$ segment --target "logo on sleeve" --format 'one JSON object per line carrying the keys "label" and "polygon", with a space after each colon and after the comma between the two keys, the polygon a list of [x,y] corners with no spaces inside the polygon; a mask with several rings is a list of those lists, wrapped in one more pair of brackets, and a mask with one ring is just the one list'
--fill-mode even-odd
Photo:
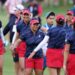
{"label": "logo on sleeve", "polygon": [[65,43],[66,42],[69,40],[65,39]]}
{"label": "logo on sleeve", "polygon": [[40,38],[41,36],[42,35],[37,36]]}

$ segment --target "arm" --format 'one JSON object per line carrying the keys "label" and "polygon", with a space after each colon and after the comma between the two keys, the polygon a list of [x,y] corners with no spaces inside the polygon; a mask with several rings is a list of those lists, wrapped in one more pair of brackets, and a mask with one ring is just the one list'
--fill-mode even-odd
{"label": "arm", "polygon": [[[11,46],[10,47],[11,49],[14,45],[15,43],[16,45],[15,47],[17,47],[21,41],[19,38],[18,39],[19,35],[16,29],[16,25],[14,25],[13,30],[14,34]],[[16,41],[19,39],[18,43],[17,44],[16,43]]]}
{"label": "arm", "polygon": [[10,4],[9,0],[7,0],[5,3],[5,5],[7,13],[9,13],[9,4],[10,6],[9,2]]}
{"label": "arm", "polygon": [[41,27],[41,30],[45,33],[47,33],[48,29],[44,27]]}
{"label": "arm", "polygon": [[15,41],[20,37],[21,27],[21,25],[19,21],[18,24],[16,26],[16,36]]}
{"label": "arm", "polygon": [[43,40],[41,43],[40,41],[40,44],[33,50],[36,52],[41,49],[39,48],[43,48],[41,47],[46,44],[48,42],[49,38],[50,37],[46,35]]}
{"label": "arm", "polygon": [[11,45],[10,48],[12,51],[12,52],[16,49],[14,48],[18,48],[17,47],[20,43],[22,40],[21,39],[17,39],[14,44],[15,45]]}
{"label": "arm", "polygon": [[16,43],[15,42],[17,33],[15,32],[13,37],[12,44]]}
{"label": "arm", "polygon": [[10,47],[10,48],[13,55],[14,57],[15,52],[15,48],[17,48],[17,47],[20,43],[20,42],[23,40],[20,39],[16,40],[16,41],[13,46],[12,44]]}
{"label": "arm", "polygon": [[4,45],[5,43],[5,41],[3,33],[2,22],[0,20],[0,28],[1,38],[3,42]]}
{"label": "arm", "polygon": [[12,48],[16,42],[19,38],[18,37],[17,39],[18,35],[16,32],[13,37],[12,43],[10,47],[11,50]]}
{"label": "arm", "polygon": [[70,44],[66,44],[64,50],[64,60],[63,67],[65,75],[66,75],[66,67],[68,58],[70,46]]}
{"label": "arm", "polygon": [[[16,36],[15,43],[14,44],[10,46],[10,49],[14,50],[20,43],[21,41],[25,40],[25,35],[23,34],[22,33],[18,39],[17,38]],[[17,34],[17,36],[18,36],[18,35]]]}
{"label": "arm", "polygon": [[64,54],[64,65],[66,65],[68,57],[69,52],[72,39],[73,35],[72,37],[72,34],[68,33],[70,34],[67,34],[65,38],[66,38],[65,41]]}
{"label": "arm", "polygon": [[1,27],[0,31],[1,29],[1,38],[3,42],[4,46],[5,44],[5,39],[3,33],[3,29]]}
{"label": "arm", "polygon": [[16,40],[19,39],[19,33],[16,31],[14,31],[14,34],[11,46],[13,46]]}
{"label": "arm", "polygon": [[4,36],[5,35],[10,31],[10,26],[9,28],[10,21],[5,27],[3,31]]}
{"label": "arm", "polygon": [[64,50],[64,65],[66,65],[68,57],[70,46],[70,44],[66,44]]}
{"label": "arm", "polygon": [[72,39],[72,33],[71,35],[70,33],[66,35],[65,43],[64,52],[64,59],[63,66],[64,72],[66,75],[66,67],[68,58],[70,47]]}
{"label": "arm", "polygon": [[50,37],[46,35],[43,40],[34,50],[30,55],[28,58],[30,59],[31,58],[35,55],[36,52],[40,50],[41,47],[42,49],[42,46],[48,42],[49,38]]}
{"label": "arm", "polygon": [[19,38],[19,34],[20,33],[16,32],[16,36],[15,41]]}
{"label": "arm", "polygon": [[17,32],[16,27],[16,25],[14,25],[12,30],[14,33],[12,41],[12,44],[14,44],[16,39]]}
{"label": "arm", "polygon": [[15,23],[16,18],[14,19],[13,20],[13,16],[9,21],[5,27],[3,31],[4,36],[5,35],[10,31],[11,27],[13,27],[13,26]]}
{"label": "arm", "polygon": [[19,45],[22,40],[20,39],[18,39],[14,44],[14,48],[15,48]]}

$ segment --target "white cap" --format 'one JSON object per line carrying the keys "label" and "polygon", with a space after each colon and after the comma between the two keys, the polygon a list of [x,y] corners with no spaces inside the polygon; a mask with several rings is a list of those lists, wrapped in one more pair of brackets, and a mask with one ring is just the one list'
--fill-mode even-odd
{"label": "white cap", "polygon": [[15,7],[13,7],[13,11],[21,10],[21,12],[24,8],[24,6],[20,4],[19,4]]}

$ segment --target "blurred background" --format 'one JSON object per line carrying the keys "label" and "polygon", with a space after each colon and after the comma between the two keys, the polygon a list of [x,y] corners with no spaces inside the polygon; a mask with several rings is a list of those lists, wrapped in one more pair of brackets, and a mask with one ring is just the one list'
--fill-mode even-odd
{"label": "blurred background", "polygon": [[[47,6],[53,6],[66,5],[71,4],[75,4],[75,0],[35,0],[38,1],[40,4],[40,2],[45,4]],[[7,0],[0,0],[0,7],[3,6],[6,1]],[[22,0],[23,3],[27,3],[31,1],[29,0]]]}

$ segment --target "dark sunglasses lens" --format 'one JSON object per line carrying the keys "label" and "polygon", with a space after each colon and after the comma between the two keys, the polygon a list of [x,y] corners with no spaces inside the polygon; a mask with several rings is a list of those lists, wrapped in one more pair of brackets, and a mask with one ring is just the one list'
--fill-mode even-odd
{"label": "dark sunglasses lens", "polygon": [[29,14],[27,13],[22,14],[25,15],[29,16]]}
{"label": "dark sunglasses lens", "polygon": [[33,25],[40,26],[40,24],[38,23],[36,23]]}

